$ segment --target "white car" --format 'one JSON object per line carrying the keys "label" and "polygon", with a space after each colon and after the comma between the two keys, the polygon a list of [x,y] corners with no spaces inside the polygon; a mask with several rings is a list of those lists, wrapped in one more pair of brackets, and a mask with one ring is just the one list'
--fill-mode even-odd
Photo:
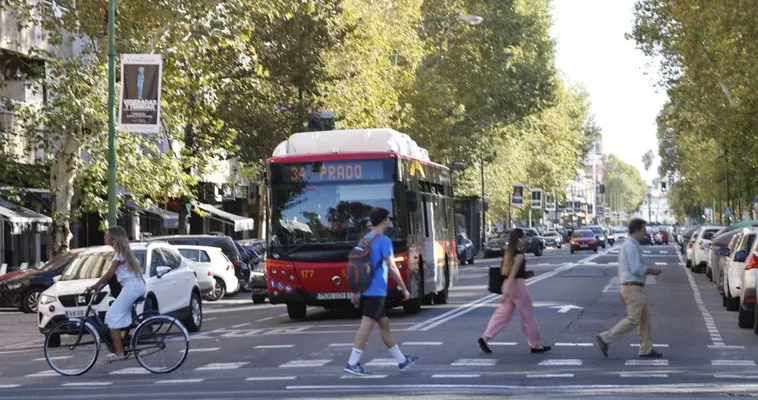
{"label": "white car", "polygon": [[214,281],[214,289],[203,298],[209,301],[215,301],[220,299],[227,295],[233,295],[239,291],[239,280],[236,275],[234,266],[230,260],[226,257],[221,248],[207,246],[185,245],[174,245],[184,257],[198,264],[209,268]]}
{"label": "white car", "polygon": [[[189,331],[195,332],[200,330],[202,323],[202,305],[201,294],[194,273],[176,249],[165,243],[133,243],[131,247],[143,267],[147,291],[144,302],[137,306],[137,314],[147,309],[156,310],[160,313],[174,316],[181,320]],[[83,294],[86,288],[94,284],[105,273],[111,262],[114,254],[113,248],[109,246],[95,246],[82,251],[64,271],[57,282],[40,295],[38,310],[38,326],[41,333],[45,334],[56,324],[68,318],[83,316],[89,298]],[[96,297],[93,308],[103,320],[114,299],[106,286]]]}
{"label": "white car", "polygon": [[613,233],[615,236],[617,241],[619,241],[627,239],[628,235],[628,229],[624,228],[615,228],[614,230],[613,228]]}
{"label": "white car", "polygon": [[698,238],[693,249],[692,268],[695,272],[705,271],[707,265],[708,255],[707,251],[713,238],[718,234],[722,233],[727,228],[716,226],[708,226],[701,228],[697,236]]}
{"label": "white car", "polygon": [[724,292],[725,294],[723,302],[728,311],[738,311],[740,303],[741,290],[742,284],[742,274],[744,270],[746,259],[739,258],[738,256],[741,251],[746,252],[752,248],[758,231],[749,228],[745,228],[736,246],[730,253],[726,259],[724,279]]}
{"label": "white car", "polygon": [[735,254],[735,258],[741,259],[745,264],[742,274],[741,281],[741,291],[740,302],[738,312],[738,326],[741,328],[754,328],[754,332],[758,332],[758,327],[754,326],[756,320],[755,316],[756,308],[756,286],[758,283],[758,240],[753,240],[752,246],[748,250],[743,253],[739,252]]}
{"label": "white car", "polygon": [[696,243],[698,238],[699,231],[693,232],[693,234],[688,243],[687,243],[685,256],[686,264],[686,268],[694,270],[693,266],[693,262],[695,250]]}
{"label": "white car", "polygon": [[196,262],[185,256],[183,252],[180,251],[186,263],[194,273],[202,296],[204,297],[211,294],[214,290],[215,286],[215,281],[210,264]]}

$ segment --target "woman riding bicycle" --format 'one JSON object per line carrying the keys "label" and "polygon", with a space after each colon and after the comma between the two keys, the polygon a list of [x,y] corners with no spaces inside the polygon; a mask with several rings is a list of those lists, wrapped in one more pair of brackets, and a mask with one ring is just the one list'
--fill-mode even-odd
{"label": "woman riding bicycle", "polygon": [[119,226],[108,228],[105,237],[105,243],[114,248],[115,254],[107,271],[98,281],[87,289],[97,292],[105,286],[115,274],[122,289],[106,314],[105,322],[110,330],[115,352],[109,356],[109,361],[117,361],[126,359],[121,336],[121,330],[129,327],[132,323],[131,307],[138,298],[146,294],[146,288],[140,263],[132,251],[125,229]]}

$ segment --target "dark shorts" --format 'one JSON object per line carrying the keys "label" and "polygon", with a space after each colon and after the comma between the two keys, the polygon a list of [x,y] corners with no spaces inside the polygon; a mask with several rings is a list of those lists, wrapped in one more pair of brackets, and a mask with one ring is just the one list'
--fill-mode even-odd
{"label": "dark shorts", "polygon": [[364,297],[362,296],[360,300],[363,312],[363,316],[373,319],[378,322],[382,318],[387,316],[386,312],[385,303],[385,297]]}

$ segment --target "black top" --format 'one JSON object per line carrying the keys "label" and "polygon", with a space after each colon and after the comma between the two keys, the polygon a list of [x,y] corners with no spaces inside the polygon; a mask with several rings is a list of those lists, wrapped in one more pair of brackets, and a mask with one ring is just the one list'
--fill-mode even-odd
{"label": "black top", "polygon": [[[526,267],[526,260],[525,255],[523,261],[524,262],[522,262],[516,275],[516,279],[525,279],[527,278]],[[517,254],[524,254],[521,250],[517,250],[514,255],[514,259]]]}

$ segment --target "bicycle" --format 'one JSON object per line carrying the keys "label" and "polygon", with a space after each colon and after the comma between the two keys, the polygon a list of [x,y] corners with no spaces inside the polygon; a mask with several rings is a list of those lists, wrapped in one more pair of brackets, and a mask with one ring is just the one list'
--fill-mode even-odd
{"label": "bicycle", "polygon": [[[47,333],[44,344],[45,358],[52,369],[63,376],[76,376],[84,374],[92,368],[96,363],[103,341],[110,352],[115,352],[109,329],[92,307],[105,299],[107,292],[86,292],[76,296],[77,304],[82,305],[87,304],[87,308],[82,318],[70,318],[57,324]],[[127,359],[133,356],[142,367],[152,373],[157,374],[169,373],[179,368],[185,362],[189,349],[189,336],[187,330],[180,321],[172,317],[160,314],[154,310],[149,310],[137,315],[136,310],[138,304],[146,302],[143,295],[132,304],[132,325],[123,330],[123,347]],[[152,366],[152,356],[157,354],[159,359],[165,359],[164,355],[177,355],[179,360],[164,369]],[[64,367],[79,354],[85,354],[84,368]],[[166,350],[171,344],[176,344],[177,349]],[[134,336],[129,334],[134,329]],[[60,349],[62,354],[57,354]]]}

